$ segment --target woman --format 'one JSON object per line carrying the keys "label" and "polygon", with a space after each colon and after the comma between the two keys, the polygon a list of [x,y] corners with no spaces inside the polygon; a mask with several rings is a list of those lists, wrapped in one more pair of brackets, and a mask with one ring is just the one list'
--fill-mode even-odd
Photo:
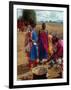
{"label": "woman", "polygon": [[39,59],[40,64],[41,63],[47,60],[48,54],[48,32],[46,30],[46,26],[44,22],[42,25],[42,28],[40,32],[39,31],[38,40],[38,47]]}
{"label": "woman", "polygon": [[54,51],[53,57],[56,63],[58,59],[59,58],[61,58],[59,57],[63,58],[63,40],[56,38],[58,37],[53,37],[53,39]]}
{"label": "woman", "polygon": [[31,68],[35,66],[37,63],[38,52],[38,48],[37,43],[38,38],[35,27],[36,27],[36,25],[32,20],[31,25],[31,38],[32,44],[29,55],[30,59],[30,62]]}

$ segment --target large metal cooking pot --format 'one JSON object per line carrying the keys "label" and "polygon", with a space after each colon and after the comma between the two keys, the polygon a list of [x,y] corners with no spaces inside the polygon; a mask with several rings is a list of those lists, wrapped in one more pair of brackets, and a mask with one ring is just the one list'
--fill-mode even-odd
{"label": "large metal cooking pot", "polygon": [[46,79],[47,77],[46,78],[47,72],[47,68],[43,67],[45,66],[40,65],[32,69],[33,75],[33,79]]}

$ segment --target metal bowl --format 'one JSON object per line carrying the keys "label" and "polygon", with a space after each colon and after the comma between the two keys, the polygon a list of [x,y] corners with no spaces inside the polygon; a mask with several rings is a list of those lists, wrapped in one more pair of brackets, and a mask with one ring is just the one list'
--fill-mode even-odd
{"label": "metal bowl", "polygon": [[46,78],[47,70],[44,66],[40,65],[32,69],[33,77],[33,79],[46,79],[47,77]]}

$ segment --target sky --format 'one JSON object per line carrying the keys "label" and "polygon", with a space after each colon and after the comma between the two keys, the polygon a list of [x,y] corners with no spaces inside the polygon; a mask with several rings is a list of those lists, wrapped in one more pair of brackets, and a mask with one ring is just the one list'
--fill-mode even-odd
{"label": "sky", "polygon": [[[44,21],[42,22],[47,21],[62,21],[63,23],[63,11],[59,11],[49,10],[45,11],[41,10],[35,10],[36,14],[36,16],[37,22]],[[17,12],[17,16],[18,18],[22,16],[22,9],[18,9]]]}

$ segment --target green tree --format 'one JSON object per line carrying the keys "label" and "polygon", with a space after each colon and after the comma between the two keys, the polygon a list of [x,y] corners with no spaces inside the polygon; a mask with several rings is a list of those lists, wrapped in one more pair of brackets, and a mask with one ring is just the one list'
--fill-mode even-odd
{"label": "green tree", "polygon": [[23,20],[28,21],[33,20],[35,24],[36,22],[36,14],[34,10],[23,10],[23,17],[22,15]]}

